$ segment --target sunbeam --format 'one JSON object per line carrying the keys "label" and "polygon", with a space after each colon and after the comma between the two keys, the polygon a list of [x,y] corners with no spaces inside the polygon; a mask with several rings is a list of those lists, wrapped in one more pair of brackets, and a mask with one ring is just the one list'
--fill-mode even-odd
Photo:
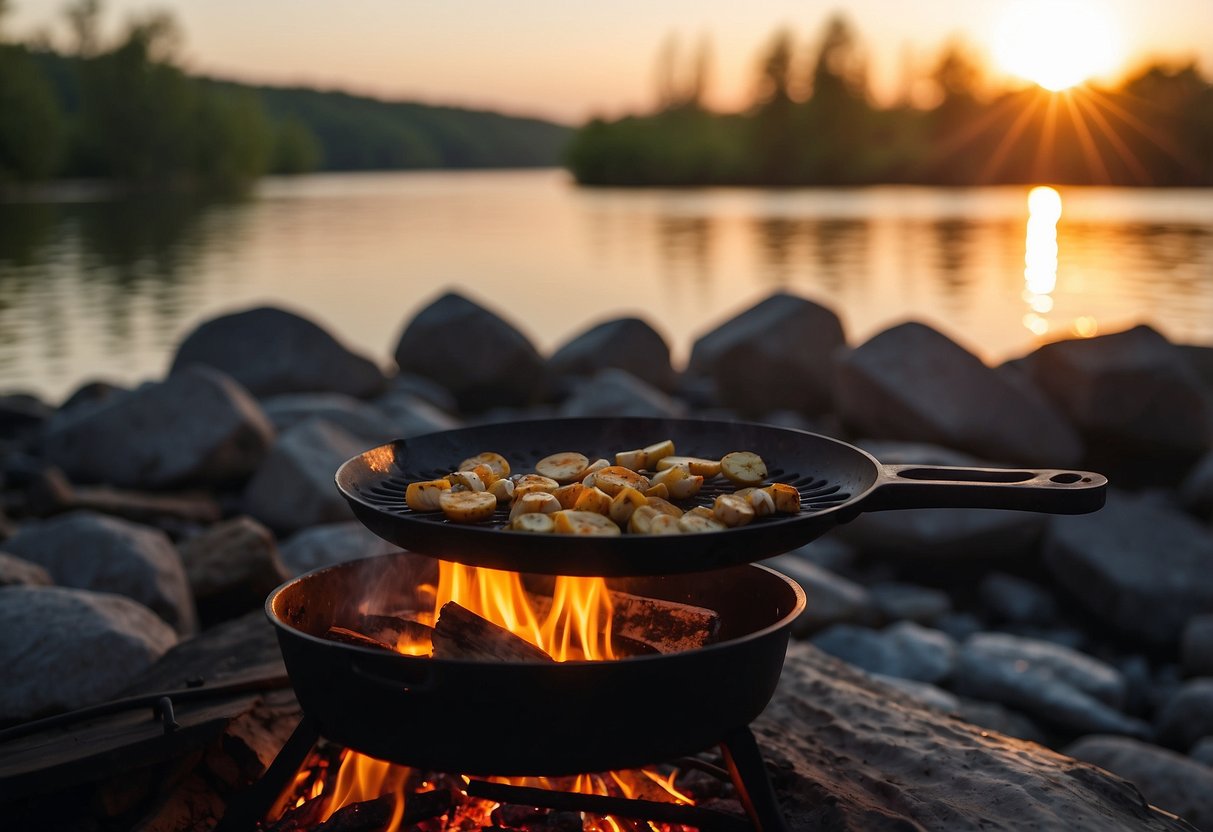
{"label": "sunbeam", "polygon": [[1082,146],[1082,156],[1092,176],[1101,184],[1111,184],[1111,177],[1099,151],[1082,115],[1077,109],[1071,96],[1067,94],[1063,97],[1077,136]]}
{"label": "sunbeam", "polygon": [[1032,175],[1035,180],[1040,180],[1045,178],[1043,174],[1047,159],[1047,152],[1053,145],[1056,139],[1057,131],[1058,96],[1052,94],[1048,99],[1035,155],[1032,164]]}
{"label": "sunbeam", "polygon": [[1198,163],[1187,154],[1164,134],[1152,128],[1116,102],[1107,94],[1095,89],[1090,89],[1093,103],[1105,108],[1113,115],[1118,117],[1126,124],[1131,127],[1178,163],[1194,170],[1199,167]]}
{"label": "sunbeam", "polygon": [[978,181],[983,183],[990,181],[993,175],[997,170],[1016,141],[1027,127],[1033,115],[1038,108],[1041,99],[1037,98],[1031,101],[1019,114],[1008,130],[1003,135],[994,151],[983,165],[979,172]]}
{"label": "sunbeam", "polygon": [[1075,90],[1073,101],[1095,125],[1111,145],[1119,157],[1129,168],[1140,184],[1149,184],[1149,174],[1145,167],[1104,116],[1097,108],[1094,103],[1088,100],[1085,91]]}

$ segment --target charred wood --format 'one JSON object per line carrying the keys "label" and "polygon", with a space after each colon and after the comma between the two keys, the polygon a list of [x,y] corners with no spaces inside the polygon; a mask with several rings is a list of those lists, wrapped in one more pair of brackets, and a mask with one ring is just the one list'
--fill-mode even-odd
{"label": "charred wood", "polygon": [[434,658],[509,661],[553,661],[547,653],[516,635],[454,602],[448,602],[441,609],[432,637]]}
{"label": "charred wood", "polygon": [[391,652],[395,652],[394,647],[377,639],[344,627],[330,626],[323,636],[328,640],[346,644]]}

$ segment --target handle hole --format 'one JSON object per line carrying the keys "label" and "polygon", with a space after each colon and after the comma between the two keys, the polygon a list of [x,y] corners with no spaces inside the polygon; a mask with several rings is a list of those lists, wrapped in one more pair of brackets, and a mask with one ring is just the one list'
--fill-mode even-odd
{"label": "handle hole", "polygon": [[912,480],[966,482],[1009,483],[1026,482],[1035,476],[1034,472],[981,469],[915,467],[897,472],[898,477]]}
{"label": "handle hole", "polygon": [[1081,481],[1089,481],[1089,479],[1085,479],[1076,473],[1070,472],[1057,474],[1050,478],[1051,482],[1062,484],[1070,484]]}

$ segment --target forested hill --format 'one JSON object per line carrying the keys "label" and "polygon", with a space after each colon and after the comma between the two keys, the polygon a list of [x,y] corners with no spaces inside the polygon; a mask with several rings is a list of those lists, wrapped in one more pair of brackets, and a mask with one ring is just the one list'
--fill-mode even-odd
{"label": "forested hill", "polygon": [[[320,168],[331,170],[363,170],[368,169],[530,167],[558,165],[572,128],[533,118],[514,117],[493,112],[406,102],[390,102],[338,92],[328,92],[311,89],[259,86],[250,88],[260,99],[267,114],[276,121],[296,121],[310,131],[320,147]],[[221,83],[238,89],[244,85]]]}

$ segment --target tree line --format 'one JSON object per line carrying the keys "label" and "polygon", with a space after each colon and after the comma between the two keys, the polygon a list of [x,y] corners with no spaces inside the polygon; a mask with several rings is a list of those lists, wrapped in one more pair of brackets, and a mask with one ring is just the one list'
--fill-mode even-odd
{"label": "tree line", "polygon": [[[536,119],[513,118],[489,112],[384,101],[310,89],[256,86],[192,76],[178,65],[181,33],[171,16],[154,12],[130,21],[119,37],[106,44],[100,35],[101,0],[77,0],[65,11],[72,44],[66,51],[28,43],[6,42],[0,29],[0,184],[59,178],[106,178],[132,187],[238,191],[263,174],[332,170],[396,169],[401,168],[550,166],[558,163],[570,128]],[[0,27],[8,1],[0,0]]]}
{"label": "tree line", "polygon": [[704,104],[711,83],[710,50],[706,43],[680,69],[671,40],[658,55],[658,109],[651,114],[589,122],[573,136],[566,162],[580,184],[636,186],[744,185],[773,186],[856,185],[886,183],[957,185],[1027,183],[1213,186],[1213,87],[1192,64],[1146,66],[1113,90],[1087,85],[1059,95],[1037,88],[993,90],[980,64],[963,44],[954,42],[944,48],[926,77],[936,99],[925,106],[904,99],[883,108],[872,103],[865,52],[851,24],[835,15],[809,50],[799,48],[794,33],[784,28],[775,33],[756,62],[754,100],[740,113],[716,113]]}

